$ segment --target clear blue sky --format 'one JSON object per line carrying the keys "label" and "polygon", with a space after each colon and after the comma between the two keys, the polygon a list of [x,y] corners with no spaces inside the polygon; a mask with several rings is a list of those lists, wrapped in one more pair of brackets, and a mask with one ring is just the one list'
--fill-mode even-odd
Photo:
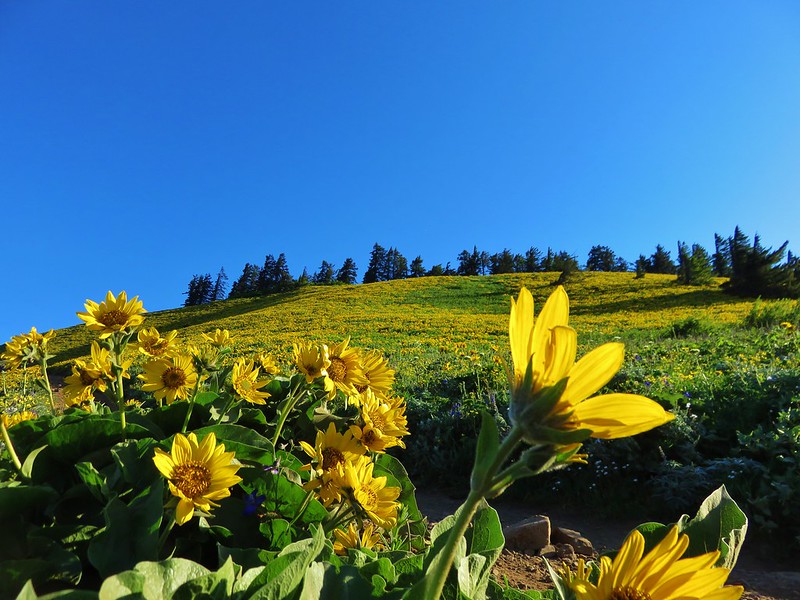
{"label": "clear blue sky", "polygon": [[345,257],[354,257],[362,277],[373,243],[397,247],[409,260],[421,254],[425,266],[452,261],[465,248],[522,252],[531,246],[567,250],[584,262],[590,246],[603,243],[630,261],[661,243],[674,253],[678,239],[713,249],[713,233],[730,235],[737,223],[772,247],[787,241],[797,251],[800,217],[800,3],[793,1],[564,2],[526,1],[348,2],[5,0],[0,3],[0,179],[2,254],[0,342],[35,325],[41,330],[74,324],[86,298],[101,300],[108,289],[140,296],[149,311],[180,306],[191,275],[226,269],[233,281],[247,261],[262,264],[265,254],[286,253],[292,274],[316,270],[323,258],[340,266]]}

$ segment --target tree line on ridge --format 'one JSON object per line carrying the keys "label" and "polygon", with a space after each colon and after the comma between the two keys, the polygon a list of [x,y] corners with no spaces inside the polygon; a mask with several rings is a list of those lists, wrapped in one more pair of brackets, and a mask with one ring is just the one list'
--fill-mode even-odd
{"label": "tree line on ridge", "polygon": [[[705,285],[715,277],[728,278],[722,285],[725,291],[736,295],[752,297],[800,297],[800,259],[787,251],[788,241],[775,250],[763,247],[757,234],[752,240],[737,226],[732,237],[723,237],[715,233],[715,248],[711,255],[702,245],[677,242],[677,263],[662,245],[657,245],[651,256],[641,255],[631,264],[606,245],[595,245],[589,251],[583,271],[635,272],[635,278],[643,278],[647,273],[674,274],[677,282],[686,285]],[[577,257],[564,251],[555,252],[549,247],[545,254],[533,246],[523,254],[514,253],[507,249],[491,254],[474,246],[472,251],[464,249],[457,257],[457,266],[436,264],[426,270],[419,254],[410,262],[394,247],[385,248],[375,242],[362,280],[364,284],[414,277],[439,276],[469,276],[527,272],[561,272],[561,282],[581,269]],[[355,261],[348,257],[338,269],[330,262],[323,260],[318,270],[310,276],[305,268],[299,279],[292,278],[285,254],[281,253],[277,258],[268,253],[262,266],[246,262],[241,274],[228,289],[228,277],[223,266],[214,279],[210,273],[193,276],[188,286],[184,306],[204,304],[227,298],[255,296],[285,292],[307,285],[357,284],[358,271]]]}

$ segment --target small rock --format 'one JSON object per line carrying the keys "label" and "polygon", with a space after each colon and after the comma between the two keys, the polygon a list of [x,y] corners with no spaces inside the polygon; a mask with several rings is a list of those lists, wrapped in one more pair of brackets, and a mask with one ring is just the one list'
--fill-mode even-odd
{"label": "small rock", "polygon": [[509,549],[530,554],[534,554],[550,544],[550,536],[551,530],[550,521],[547,516],[540,515],[536,515],[508,527],[503,530],[506,541],[506,545]]}
{"label": "small rock", "polygon": [[551,544],[548,544],[539,550],[539,555],[546,558],[552,558],[557,555],[557,551],[556,547]]}
{"label": "small rock", "polygon": [[576,560],[576,554],[575,550],[571,544],[565,543],[560,543],[555,545],[556,553],[559,558],[563,559],[572,560]]}
{"label": "small rock", "polygon": [[552,531],[551,536],[551,542],[554,544],[567,544],[571,545],[576,553],[585,556],[592,556],[594,552],[593,544],[579,532],[574,530],[559,527],[555,527]]}

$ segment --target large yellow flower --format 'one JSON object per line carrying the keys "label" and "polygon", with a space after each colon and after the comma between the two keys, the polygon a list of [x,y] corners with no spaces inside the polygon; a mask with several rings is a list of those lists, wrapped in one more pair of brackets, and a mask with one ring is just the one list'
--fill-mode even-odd
{"label": "large yellow flower", "polygon": [[589,583],[589,570],[580,559],[576,574],[566,570],[564,578],[580,600],[737,600],[744,591],[740,586],[723,586],[729,573],[729,569],[713,567],[719,556],[719,551],[710,552],[699,556],[681,559],[689,544],[688,536],[679,534],[674,526],[661,542],[644,556],[645,541],[642,534],[635,530],[628,536],[613,561],[607,557],[601,557],[599,578],[596,583]]}
{"label": "large yellow flower", "polygon": [[259,372],[259,368],[254,366],[253,362],[240,358],[235,363],[233,367],[231,376],[232,386],[236,394],[248,402],[255,404],[266,404],[265,400],[271,396],[268,392],[259,391],[269,383],[266,380],[258,381]]}
{"label": "large yellow flower", "polygon": [[155,327],[141,329],[138,333],[136,346],[140,352],[146,356],[156,358],[173,355],[178,352],[176,337],[178,331],[172,331],[167,333],[162,336]]}
{"label": "large yellow flower", "polygon": [[226,329],[221,329],[217,328],[213,334],[202,333],[202,337],[214,346],[218,348],[227,347],[231,345],[233,341],[228,330]]}
{"label": "large yellow flower", "polygon": [[349,523],[347,530],[338,528],[333,531],[335,538],[333,546],[334,550],[337,555],[346,556],[349,548],[359,549],[361,548],[372,549],[374,548],[379,549],[382,547],[380,534],[376,533],[373,523],[366,523],[362,532],[352,523]]}
{"label": "large yellow flower", "polygon": [[22,364],[28,362],[29,344],[25,333],[20,335],[13,336],[11,340],[5,343],[4,352],[0,356],[5,362],[8,368],[13,369],[19,368]]}
{"label": "large yellow flower", "polygon": [[0,419],[2,419],[4,426],[8,429],[24,421],[38,418],[36,414],[28,410],[24,410],[13,414],[4,414],[0,415]]}
{"label": "large yellow flower", "polygon": [[332,479],[332,473],[341,467],[344,463],[364,454],[366,450],[353,436],[350,431],[340,434],[333,423],[330,423],[326,431],[317,431],[314,447],[304,441],[299,442],[302,449],[312,460],[309,464],[303,465],[302,470],[312,472],[312,479],[305,485],[306,489],[316,489],[323,504],[327,506],[340,498],[340,491]]}
{"label": "large yellow flower", "polygon": [[367,383],[363,385],[356,386],[358,392],[360,393],[369,388],[376,396],[387,396],[394,383],[395,377],[395,371],[388,367],[388,361],[378,350],[372,350],[364,355],[362,361],[362,371]]}
{"label": "large yellow flower", "polygon": [[277,375],[280,373],[280,369],[274,357],[269,352],[262,352],[257,355],[256,360],[265,373],[272,375]]}
{"label": "large yellow flower", "polygon": [[360,397],[360,409],[363,426],[352,425],[350,429],[356,439],[370,451],[382,453],[388,448],[398,446],[405,448],[405,445],[401,438],[409,434],[405,412],[405,406],[401,399],[394,399],[401,401],[391,403],[381,398],[376,397],[371,390],[366,390]]}
{"label": "large yellow flower", "polygon": [[142,302],[136,296],[129,301],[124,290],[116,297],[109,290],[105,300],[99,304],[90,300],[85,301],[86,312],[80,312],[76,314],[84,322],[90,330],[99,332],[99,338],[104,339],[117,332],[127,330],[141,324],[145,318],[141,314],[145,312]]}
{"label": "large yellow flower", "polygon": [[[113,380],[109,350],[102,347],[94,340],[91,345],[91,360],[87,361],[76,359],[72,366],[72,373],[64,379],[65,386],[63,390],[66,405],[79,405],[92,399],[95,391],[105,392],[108,386],[108,382]],[[122,365],[124,378],[129,377],[127,370],[132,361],[125,361]]]}
{"label": "large yellow flower", "polygon": [[174,436],[171,454],[156,448],[153,460],[156,467],[168,481],[171,493],[179,499],[176,510],[176,524],[181,525],[190,520],[196,508],[208,513],[218,500],[230,496],[230,487],[240,482],[241,478],[235,474],[242,465],[234,463],[234,452],[225,452],[224,444],[217,445],[214,433],[209,433],[199,445],[195,433],[189,433],[187,438],[179,433]]}
{"label": "large yellow flower", "polygon": [[319,346],[309,342],[299,344],[297,343],[293,344],[295,365],[299,372],[305,375],[307,383],[312,383],[317,379],[322,377],[325,378],[325,389],[330,390],[333,386],[333,382],[329,379],[327,370],[331,363],[329,356],[328,346],[324,345]]}
{"label": "large yellow flower", "polygon": [[624,362],[624,346],[619,343],[606,343],[588,353],[576,363],[577,337],[575,330],[568,326],[569,304],[565,290],[560,285],[548,299],[535,322],[532,296],[526,288],[522,288],[516,301],[512,298],[509,334],[514,372],[509,374],[512,390],[512,421],[527,420],[523,413],[536,414],[535,407],[531,406],[532,398],[541,391],[567,378],[565,387],[557,401],[545,415],[536,415],[544,421],[538,424],[563,430],[589,429],[592,437],[606,439],[631,436],[648,430],[672,420],[674,416],[666,411],[657,403],[643,396],[619,393],[590,397],[607,384]]}
{"label": "large yellow flower", "polygon": [[53,329],[44,334],[39,334],[36,327],[32,327],[30,333],[24,333],[13,337],[10,341],[5,344],[4,352],[0,356],[10,368],[17,368],[26,363],[36,362],[41,361],[46,354],[47,343],[56,335]]}
{"label": "large yellow flower", "polygon": [[144,364],[144,373],[138,377],[146,382],[141,386],[142,391],[152,392],[157,401],[166,398],[168,405],[176,399],[187,399],[192,392],[198,380],[198,376],[194,368],[192,357],[185,355],[177,355],[172,357],[159,359]]}
{"label": "large yellow flower", "polygon": [[346,462],[338,469],[332,473],[335,484],[342,490],[347,501],[357,510],[362,510],[372,522],[386,530],[390,529],[396,525],[398,505],[397,499],[400,493],[400,487],[386,487],[387,480],[386,476],[373,477],[374,464],[368,456],[359,456],[354,459]]}
{"label": "large yellow flower", "polygon": [[331,390],[331,396],[335,395],[337,389],[341,390],[346,396],[358,396],[357,386],[367,386],[369,382],[364,375],[361,363],[361,356],[359,350],[352,348],[348,348],[349,338],[342,342],[329,347],[328,356],[330,363],[326,370],[329,377],[336,387]]}

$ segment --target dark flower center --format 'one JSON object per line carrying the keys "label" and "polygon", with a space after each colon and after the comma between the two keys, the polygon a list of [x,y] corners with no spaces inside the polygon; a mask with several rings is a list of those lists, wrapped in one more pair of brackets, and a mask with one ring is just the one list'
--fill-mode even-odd
{"label": "dark flower center", "polygon": [[166,388],[177,389],[183,387],[186,382],[186,375],[182,368],[172,366],[165,370],[161,378]]}
{"label": "dark flower center", "polygon": [[196,461],[191,461],[187,463],[176,465],[173,469],[171,481],[187,498],[194,498],[203,494],[209,487],[211,483],[211,473],[206,466]]}
{"label": "dark flower center", "polygon": [[340,357],[331,357],[331,365],[327,370],[329,378],[336,382],[342,382],[346,379],[348,370],[345,362]]}
{"label": "dark flower center", "polygon": [[322,457],[323,455],[322,467],[323,471],[329,471],[344,462],[344,456],[340,450],[329,447],[322,450]]}
{"label": "dark flower center", "polygon": [[108,327],[123,326],[128,323],[129,317],[125,312],[117,310],[110,310],[101,315],[98,319],[99,322]]}
{"label": "dark flower center", "polygon": [[651,600],[651,597],[649,593],[645,591],[632,588],[633,587],[626,586],[626,587],[614,589],[608,599],[609,600]]}

